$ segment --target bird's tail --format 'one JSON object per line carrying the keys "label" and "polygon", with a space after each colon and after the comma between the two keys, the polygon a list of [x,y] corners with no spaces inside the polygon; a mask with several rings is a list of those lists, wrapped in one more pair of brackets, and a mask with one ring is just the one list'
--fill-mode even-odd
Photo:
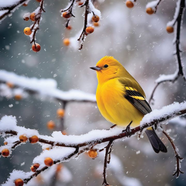
{"label": "bird's tail", "polygon": [[147,128],[145,132],[155,152],[158,153],[161,151],[163,152],[167,152],[167,148],[166,147],[160,139],[155,132],[155,131],[152,127],[148,127],[150,128]]}

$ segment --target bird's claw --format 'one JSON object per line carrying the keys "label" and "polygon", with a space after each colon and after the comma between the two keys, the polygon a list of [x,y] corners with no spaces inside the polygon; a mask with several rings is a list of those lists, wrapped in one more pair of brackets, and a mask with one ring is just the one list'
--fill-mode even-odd
{"label": "bird's claw", "polygon": [[133,121],[131,121],[127,126],[125,130],[122,131],[125,132],[126,132],[126,136],[129,137],[131,136],[131,127],[130,127]]}

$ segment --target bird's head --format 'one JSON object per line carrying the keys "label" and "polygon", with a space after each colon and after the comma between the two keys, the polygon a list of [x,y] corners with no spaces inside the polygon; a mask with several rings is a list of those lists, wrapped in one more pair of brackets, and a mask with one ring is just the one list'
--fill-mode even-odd
{"label": "bird's head", "polygon": [[90,67],[91,69],[96,70],[97,73],[98,83],[103,83],[109,80],[110,79],[116,78],[121,76],[124,75],[125,71],[126,71],[124,67],[114,58],[110,56],[106,56],[104,57],[98,61],[98,62],[95,67]]}

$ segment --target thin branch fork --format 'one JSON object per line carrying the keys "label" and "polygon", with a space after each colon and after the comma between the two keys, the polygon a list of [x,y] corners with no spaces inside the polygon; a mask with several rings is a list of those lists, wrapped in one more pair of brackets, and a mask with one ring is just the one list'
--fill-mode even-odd
{"label": "thin branch fork", "polygon": [[180,72],[178,72],[174,79],[167,79],[157,82],[157,83],[153,89],[149,99],[149,103],[153,102],[151,101],[154,100],[154,96],[155,92],[159,85],[163,83],[168,82],[174,83],[179,77],[180,76],[179,73]]}
{"label": "thin branch fork", "polygon": [[162,0],[159,0],[156,6],[155,7],[155,14],[156,12],[158,7]]}
{"label": "thin branch fork", "polygon": [[69,15],[71,16],[68,18],[66,18],[66,22],[65,27],[67,28],[69,25],[70,19],[71,17],[75,17],[73,13],[73,9],[75,2],[75,0],[71,0],[71,2],[69,6],[65,9],[61,9],[60,11],[61,13],[66,12],[67,12],[68,16]]}
{"label": "thin branch fork", "polygon": [[71,16],[75,17],[72,12],[75,1],[76,0],[71,0],[71,2],[69,6],[70,7],[68,7],[65,9],[61,9],[60,12],[66,12],[67,10],[68,14],[69,12]]}
{"label": "thin branch fork", "polygon": [[[36,19],[34,23],[31,27],[31,30],[34,31],[31,39],[30,43],[34,43],[35,46],[36,44],[36,34],[39,29],[39,26],[41,18],[42,12],[45,12],[44,7],[44,0],[43,0],[40,2],[40,6],[38,14],[35,15]],[[37,23],[37,27],[36,25]]]}
{"label": "thin branch fork", "polygon": [[112,147],[113,145],[113,140],[112,140],[110,141],[109,142],[107,146],[106,145],[105,156],[104,162],[103,177],[103,181],[102,185],[106,186],[110,186],[109,185],[106,178],[106,174],[107,164],[111,163],[110,162],[111,154]]}
{"label": "thin branch fork", "polygon": [[173,148],[175,154],[176,162],[176,169],[174,173],[173,172],[173,176],[177,175],[175,176],[178,178],[180,174],[184,174],[183,170],[182,172],[181,169],[181,162],[183,159],[179,154],[175,145],[172,139],[167,133],[167,131],[166,133],[163,129],[163,134],[167,137]]}
{"label": "thin branch fork", "polygon": [[82,7],[85,6],[84,22],[84,26],[82,31],[78,39],[78,41],[81,41],[81,44],[79,50],[81,50],[83,46],[83,42],[85,38],[86,34],[87,36],[86,32],[88,17],[89,12],[90,14],[89,7],[89,0],[86,0],[84,4],[83,3]]}

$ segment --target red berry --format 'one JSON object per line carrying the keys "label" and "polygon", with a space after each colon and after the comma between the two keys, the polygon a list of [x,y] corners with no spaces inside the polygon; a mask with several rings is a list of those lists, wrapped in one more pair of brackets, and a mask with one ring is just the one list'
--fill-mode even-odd
{"label": "red berry", "polygon": [[93,14],[92,21],[94,22],[98,22],[100,18],[98,18],[100,17],[96,15],[94,16]]}
{"label": "red berry", "polygon": [[173,33],[174,31],[174,27],[170,26],[167,26],[166,29],[168,33]]}
{"label": "red berry", "polygon": [[64,18],[70,18],[71,16],[71,14],[67,12],[63,12],[62,15]]}
{"label": "red berry", "polygon": [[154,10],[150,7],[149,6],[146,10],[146,13],[150,15],[152,15],[154,12]]}
{"label": "red berry", "polygon": [[39,52],[41,48],[40,44],[36,43],[32,45],[32,50],[35,52]]}
{"label": "red berry", "polygon": [[133,8],[134,4],[132,1],[128,0],[126,2],[126,6],[129,8]]}
{"label": "red berry", "polygon": [[46,158],[45,158],[44,162],[46,166],[52,166],[54,162],[53,162],[52,158],[48,157]]}
{"label": "red berry", "polygon": [[86,28],[86,33],[89,34],[94,32],[94,28],[91,26],[90,26]]}
{"label": "red berry", "polygon": [[23,186],[24,184],[23,180],[19,178],[14,181],[15,185],[16,186]]}
{"label": "red berry", "polygon": [[8,157],[10,153],[8,148],[7,150],[6,148],[2,150],[1,153],[3,157]]}
{"label": "red berry", "polygon": [[33,22],[34,21],[36,20],[36,14],[34,12],[30,14],[30,18]]}
{"label": "red berry", "polygon": [[19,138],[21,142],[26,142],[28,139],[26,135],[20,135]]}
{"label": "red berry", "polygon": [[30,143],[35,144],[33,143],[37,143],[39,139],[38,136],[35,135],[29,138]]}

